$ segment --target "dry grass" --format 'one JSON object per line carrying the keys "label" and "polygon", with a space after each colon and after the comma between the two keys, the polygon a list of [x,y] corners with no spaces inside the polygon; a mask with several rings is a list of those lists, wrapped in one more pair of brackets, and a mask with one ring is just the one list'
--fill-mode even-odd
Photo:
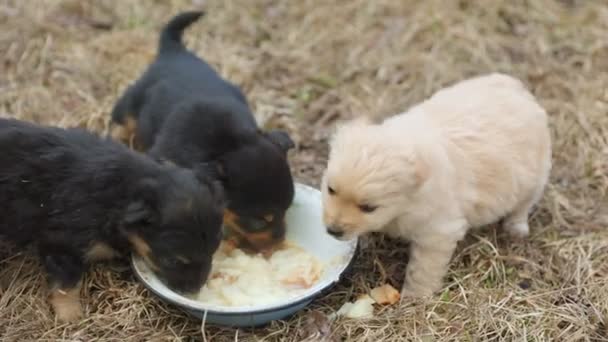
{"label": "dry grass", "polygon": [[[341,320],[330,323],[334,337],[344,341],[553,340],[573,341],[608,340],[608,42],[608,5],[604,1],[550,0],[477,1],[355,0],[320,1],[220,0],[206,2],[210,14],[186,34],[189,46],[244,88],[262,122],[270,126],[286,126],[298,138],[299,149],[292,157],[294,174],[302,181],[316,186],[327,154],[326,139],[335,120],[361,115],[383,116],[402,110],[450,82],[483,72],[503,70],[524,80],[550,113],[554,147],[554,168],[550,186],[532,218],[532,237],[526,242],[509,241],[498,229],[470,235],[462,244],[452,265],[444,293],[432,299],[381,310],[374,319],[362,321]],[[117,95],[153,58],[159,26],[177,11],[200,5],[201,1],[75,0],[0,0],[0,115],[66,126],[82,126],[99,132],[107,129],[108,113]],[[2,341],[93,340],[149,341],[202,340],[201,323],[162,303],[135,282],[126,264],[100,265],[88,274],[83,292],[89,318],[75,325],[56,325],[44,299],[44,284],[36,259],[4,247],[0,257],[0,334]],[[352,274],[330,293],[296,316],[257,330],[205,327],[205,337],[211,341],[302,341],[309,330],[311,310],[331,313],[347,300],[386,280],[399,288],[405,263],[406,246],[375,236],[365,240]]]}

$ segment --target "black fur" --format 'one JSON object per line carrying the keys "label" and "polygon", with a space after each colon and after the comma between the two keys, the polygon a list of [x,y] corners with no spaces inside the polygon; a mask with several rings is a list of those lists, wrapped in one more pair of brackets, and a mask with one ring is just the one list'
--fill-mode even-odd
{"label": "black fur", "polygon": [[170,161],[180,166],[195,169],[214,169],[215,173],[222,182],[227,195],[228,209],[238,217],[236,224],[245,237],[249,234],[260,236],[267,233],[268,239],[249,239],[249,243],[262,247],[282,240],[285,232],[284,215],[293,200],[294,186],[287,159],[287,151],[295,146],[287,133],[279,131],[262,132],[258,127],[245,97],[237,86],[223,79],[206,63],[184,47],[181,38],[183,30],[201,16],[203,12],[186,12],[176,16],[169,22],[160,35],[158,56],[142,76],[126,90],[113,109],[112,120],[114,124],[122,124],[130,117],[137,122],[135,136],[140,146],[156,159]]}
{"label": "black fur", "polygon": [[[206,280],[211,266],[211,257],[220,244],[223,204],[222,188],[202,175],[197,178],[192,171],[159,164],[148,157],[129,150],[123,145],[78,129],[64,129],[41,126],[16,120],[0,119],[0,235],[18,244],[36,244],[51,284],[56,288],[74,288],[86,269],[87,254],[95,243],[102,243],[123,254],[133,251],[142,253],[171,287],[181,291],[197,291]],[[144,242],[149,251],[138,249],[133,243],[134,238]]]}

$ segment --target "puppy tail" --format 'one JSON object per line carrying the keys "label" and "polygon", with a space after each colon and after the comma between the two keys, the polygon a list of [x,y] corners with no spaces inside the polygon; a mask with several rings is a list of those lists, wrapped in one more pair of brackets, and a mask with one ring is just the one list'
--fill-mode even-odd
{"label": "puppy tail", "polygon": [[182,12],[171,19],[164,28],[161,33],[159,43],[159,55],[166,52],[177,51],[184,49],[184,46],[182,42],[182,35],[184,30],[190,25],[201,17],[205,13],[202,11],[189,11],[187,12]]}

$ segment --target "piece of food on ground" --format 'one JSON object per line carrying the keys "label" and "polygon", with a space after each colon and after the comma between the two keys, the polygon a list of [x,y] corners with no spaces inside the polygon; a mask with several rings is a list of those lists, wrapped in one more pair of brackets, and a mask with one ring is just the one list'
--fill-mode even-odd
{"label": "piece of food on ground", "polygon": [[377,304],[384,305],[391,305],[399,302],[400,298],[400,293],[393,287],[389,284],[385,284],[375,288],[371,290],[370,295],[375,301]]}
{"label": "piece of food on ground", "polygon": [[376,301],[367,294],[358,298],[354,303],[348,302],[341,307],[336,314],[338,316],[342,316],[355,319],[360,318],[369,318],[373,317],[373,313],[374,309],[373,305]]}
{"label": "piece of food on ground", "polygon": [[385,284],[371,290],[369,295],[367,294],[361,296],[354,302],[346,302],[333,316],[341,316],[354,319],[363,318],[369,318],[373,317],[374,308],[372,304],[391,305],[400,301],[400,293],[393,287],[389,284]]}

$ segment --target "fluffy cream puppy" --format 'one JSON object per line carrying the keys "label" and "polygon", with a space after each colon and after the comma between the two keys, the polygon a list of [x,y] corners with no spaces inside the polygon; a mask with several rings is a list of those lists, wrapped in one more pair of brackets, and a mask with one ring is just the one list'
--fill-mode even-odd
{"label": "fluffy cream puppy", "polygon": [[330,143],[330,156],[322,182],[323,204],[323,219],[329,233],[340,239],[349,239],[365,233],[381,231],[411,241],[410,256],[402,292],[403,297],[429,295],[440,289],[450,260],[458,241],[464,237],[469,228],[483,226],[503,219],[504,228],[520,238],[529,234],[528,215],[533,206],[541,197],[551,169],[551,144],[546,113],[520,81],[504,74],[491,74],[463,81],[441,90],[425,101],[406,112],[389,118],[378,125],[359,119],[338,127]]}

